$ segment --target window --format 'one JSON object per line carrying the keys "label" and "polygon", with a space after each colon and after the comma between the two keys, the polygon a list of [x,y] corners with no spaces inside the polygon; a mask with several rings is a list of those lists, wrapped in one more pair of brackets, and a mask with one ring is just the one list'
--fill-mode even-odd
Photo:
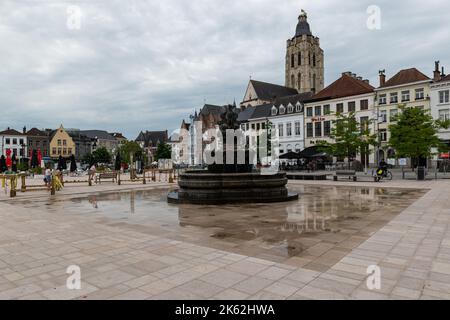
{"label": "window", "polygon": [[316,57],[314,53],[313,55],[313,65],[315,68],[316,64]]}
{"label": "window", "polygon": [[67,141],[65,140],[63,140],[63,146],[66,146],[67,145]]}
{"label": "window", "polygon": [[295,63],[294,60],[295,60],[294,55],[293,53],[291,56],[291,68],[293,68]]}
{"label": "window", "polygon": [[286,110],[286,109],[282,104],[279,108],[279,113],[281,114],[285,114]]}
{"label": "window", "polygon": [[62,153],[62,148],[58,148],[58,155],[61,155]]}
{"label": "window", "polygon": [[63,148],[63,155],[66,155],[67,153],[67,148]]}
{"label": "window", "polygon": [[381,94],[379,97],[379,105],[383,105],[387,103],[386,96],[387,98],[386,94]]}
{"label": "window", "polygon": [[312,117],[313,115],[313,108],[312,107],[308,107],[307,110],[307,117]]}
{"label": "window", "polygon": [[446,90],[442,91],[439,91],[439,103],[443,104],[444,103],[449,103],[449,96],[450,90]]}
{"label": "window", "polygon": [[252,123],[251,125],[251,129],[254,130],[255,130],[255,123]]}
{"label": "window", "polygon": [[398,93],[391,93],[390,96],[390,103],[398,103]]}
{"label": "window", "polygon": [[260,123],[257,123],[256,126],[256,130],[259,131],[260,129]]}
{"label": "window", "polygon": [[59,138],[57,141],[57,145],[60,146],[61,146],[61,141]]}
{"label": "window", "polygon": [[301,124],[298,120],[296,123],[295,121],[295,134],[296,136],[300,136],[301,134]]}
{"label": "window", "polygon": [[322,122],[316,122],[315,125],[315,137],[319,137],[322,136]]}
{"label": "window", "polygon": [[17,145],[17,139],[16,138],[12,138],[14,139],[12,140],[14,145]]}
{"label": "window", "polygon": [[272,114],[273,116],[277,115],[277,109],[274,105],[272,108]]}
{"label": "window", "polygon": [[344,111],[344,107],[343,103],[339,103],[336,105],[336,109],[337,113],[343,113]]}
{"label": "window", "polygon": [[331,111],[330,110],[330,105],[324,105],[323,108],[323,114],[326,115],[330,115]]}
{"label": "window", "polygon": [[356,110],[356,104],[353,100],[353,102],[348,102],[348,112],[355,112]]}
{"label": "window", "polygon": [[284,128],[283,124],[279,123],[281,124],[278,124],[278,131],[279,137],[283,137],[284,135]]}
{"label": "window", "polygon": [[21,149],[19,151],[20,156],[23,157],[24,155],[24,151],[25,150]]}
{"label": "window", "polygon": [[315,109],[315,116],[321,116],[321,106],[316,106]]}
{"label": "window", "polygon": [[300,102],[297,102],[296,107],[296,112],[301,112],[302,110],[302,106]]}
{"label": "window", "polygon": [[450,110],[448,109],[441,109],[443,110],[439,110],[439,119],[442,120],[449,120],[450,118]]}
{"label": "window", "polygon": [[324,136],[330,136],[331,132],[331,121],[325,121],[324,124]]}
{"label": "window", "polygon": [[265,123],[261,123],[261,129],[264,130],[265,130],[266,126],[266,124]]}
{"label": "window", "polygon": [[369,102],[366,98],[366,100],[360,100],[360,110],[368,110],[369,106]]}
{"label": "window", "polygon": [[381,112],[380,110],[380,117],[379,121],[383,123],[386,123],[387,121],[387,112],[386,110],[382,110]]}
{"label": "window", "polygon": [[308,123],[306,124],[307,130],[307,137],[313,137],[313,125],[312,123]]}
{"label": "window", "polygon": [[246,122],[245,126],[245,130],[248,131],[250,127],[248,122],[247,124]]}
{"label": "window", "polygon": [[386,142],[387,140],[387,130],[385,129],[381,129],[379,133],[381,143],[382,142]]}
{"label": "window", "polygon": [[424,98],[424,89],[422,88],[418,89],[416,89],[415,92],[415,99],[418,100],[423,100]]}
{"label": "window", "polygon": [[398,114],[398,109],[391,109],[390,112],[390,120],[391,122],[395,122],[396,120],[396,118]]}
{"label": "window", "polygon": [[291,123],[287,123],[286,126],[286,134],[288,137],[292,136],[292,125]]}
{"label": "window", "polygon": [[24,144],[24,139],[19,139],[19,144],[22,145]]}
{"label": "window", "polygon": [[288,113],[292,113],[294,110],[294,108],[292,104],[290,103],[289,102],[288,109]]}
{"label": "window", "polygon": [[298,66],[301,66],[302,62],[301,64],[301,59],[302,57],[300,51],[298,54]]}
{"label": "window", "polygon": [[405,102],[410,100],[410,91],[408,90],[406,91],[402,91],[402,102]]}
{"label": "window", "polygon": [[8,144],[9,146],[10,142],[10,138],[6,138],[5,140],[5,144]]}
{"label": "window", "polygon": [[54,156],[57,152],[57,149],[55,148],[56,147],[52,148],[52,153]]}

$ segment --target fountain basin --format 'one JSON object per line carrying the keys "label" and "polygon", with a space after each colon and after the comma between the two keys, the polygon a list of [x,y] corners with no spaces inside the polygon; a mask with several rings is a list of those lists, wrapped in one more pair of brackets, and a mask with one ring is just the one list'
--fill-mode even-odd
{"label": "fountain basin", "polygon": [[279,173],[272,175],[262,175],[259,173],[211,173],[207,171],[200,170],[198,171],[190,171],[180,175],[179,182],[180,189],[172,191],[168,194],[168,203],[212,204],[237,203],[258,203],[281,202],[294,200],[298,199],[298,193],[290,193],[286,187],[288,180],[285,173]]}

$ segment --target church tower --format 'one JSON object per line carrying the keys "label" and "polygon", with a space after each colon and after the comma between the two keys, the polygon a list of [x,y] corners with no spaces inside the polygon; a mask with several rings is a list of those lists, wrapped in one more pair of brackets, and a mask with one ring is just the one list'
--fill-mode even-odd
{"label": "church tower", "polygon": [[307,21],[307,14],[303,9],[298,20],[295,36],[291,39],[287,41],[285,86],[297,89],[299,93],[312,92],[316,93],[324,88],[324,53],[320,46],[319,38],[314,36],[311,32],[310,27]]}

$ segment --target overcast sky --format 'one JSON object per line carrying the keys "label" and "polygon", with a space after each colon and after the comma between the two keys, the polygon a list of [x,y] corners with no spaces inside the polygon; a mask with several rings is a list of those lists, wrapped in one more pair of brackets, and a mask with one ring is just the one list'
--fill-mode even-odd
{"label": "overcast sky", "polygon": [[[63,1],[57,0],[0,0],[0,130],[9,126],[19,129],[23,127],[56,128],[62,123],[66,128],[99,129],[123,132],[128,138],[135,139],[140,130],[172,130],[178,128],[181,120],[205,103],[224,104],[242,100],[249,78],[280,84],[284,84],[284,68],[286,40],[294,35],[300,8],[306,9],[313,34],[319,36],[325,53],[325,81],[327,86],[345,71],[351,71],[371,80],[371,84],[377,84],[378,69],[386,69],[388,78],[402,68],[416,67],[431,77],[435,60],[440,60],[450,73],[450,27],[449,20],[450,4],[449,0],[407,0],[403,1],[375,0],[328,0],[314,1],[285,0],[281,1],[265,0],[82,0]],[[367,7],[375,4],[381,8],[381,30],[370,30],[367,26]],[[77,7],[82,11],[81,20],[77,20]]]}

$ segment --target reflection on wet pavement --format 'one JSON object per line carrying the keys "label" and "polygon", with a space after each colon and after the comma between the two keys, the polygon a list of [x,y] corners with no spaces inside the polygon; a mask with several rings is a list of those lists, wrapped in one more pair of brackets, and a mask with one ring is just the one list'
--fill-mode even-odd
{"label": "reflection on wet pavement", "polygon": [[300,193],[300,200],[284,203],[208,206],[186,205],[171,205],[166,202],[167,189],[158,189],[93,195],[56,201],[22,201],[21,205],[27,207],[40,206],[49,211],[84,216],[97,222],[189,242],[237,253],[303,267],[319,271],[325,271],[424,194],[421,190],[320,186],[290,186],[290,189]]}

